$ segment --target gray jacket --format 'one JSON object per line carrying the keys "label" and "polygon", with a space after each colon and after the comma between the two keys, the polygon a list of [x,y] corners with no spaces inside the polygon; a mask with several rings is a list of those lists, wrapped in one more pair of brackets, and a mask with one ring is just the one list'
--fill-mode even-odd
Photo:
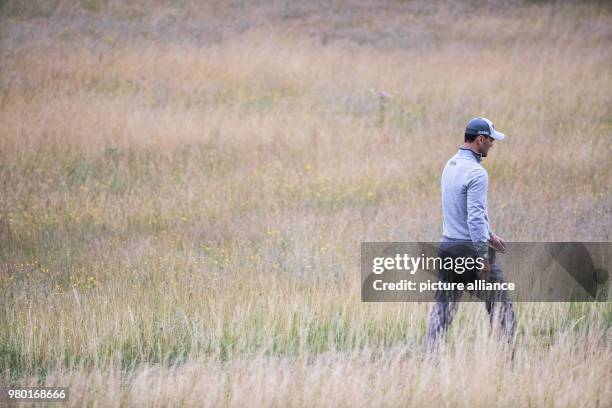
{"label": "gray jacket", "polygon": [[443,228],[443,241],[473,241],[479,255],[486,255],[488,248],[488,240],[492,234],[489,224],[487,208],[488,173],[480,163],[483,157],[469,149],[461,147],[458,151],[446,164],[442,174],[441,185],[443,213],[444,217]]}

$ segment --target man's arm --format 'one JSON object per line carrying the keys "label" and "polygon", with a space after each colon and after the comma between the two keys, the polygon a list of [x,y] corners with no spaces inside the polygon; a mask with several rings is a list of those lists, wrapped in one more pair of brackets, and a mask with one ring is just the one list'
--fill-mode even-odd
{"label": "man's arm", "polygon": [[478,255],[486,258],[488,253],[488,241],[490,237],[489,223],[486,216],[487,202],[488,178],[487,171],[481,168],[472,172],[467,185],[467,222],[471,239],[477,251]]}
{"label": "man's arm", "polygon": [[505,253],[506,247],[506,242],[500,237],[494,233],[492,231],[488,217],[487,211],[485,211],[485,218],[487,222],[488,228],[489,237],[488,242],[490,246],[494,248],[497,252]]}

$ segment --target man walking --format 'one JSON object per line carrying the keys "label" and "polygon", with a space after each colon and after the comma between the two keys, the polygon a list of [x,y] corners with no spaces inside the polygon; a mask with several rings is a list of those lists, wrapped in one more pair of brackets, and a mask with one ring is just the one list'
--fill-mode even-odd
{"label": "man walking", "polygon": [[[489,282],[504,282],[501,269],[495,264],[495,252],[505,252],[506,243],[491,231],[488,218],[487,205],[488,173],[481,163],[482,159],[486,157],[495,140],[500,141],[504,139],[504,134],[496,131],[490,120],[478,117],[468,121],[465,132],[464,144],[447,163],[443,171],[441,182],[443,213],[443,237],[438,253],[439,258],[478,257],[482,258],[482,269],[469,271],[459,274],[452,270],[439,269],[438,276],[440,281],[465,282],[483,279]],[[457,310],[462,295],[462,291],[448,291],[438,290],[435,295],[435,301],[430,312],[427,336],[427,349],[432,350],[437,348],[447,331]],[[474,293],[484,301],[493,329],[502,332],[511,340],[515,331],[515,317],[512,303],[506,291],[492,291],[484,293]]]}

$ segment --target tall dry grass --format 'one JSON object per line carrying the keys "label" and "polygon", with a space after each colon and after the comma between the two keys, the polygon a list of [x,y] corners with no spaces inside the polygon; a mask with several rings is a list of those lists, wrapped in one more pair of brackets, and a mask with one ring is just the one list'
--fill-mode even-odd
{"label": "tall dry grass", "polygon": [[[544,4],[479,2],[478,13],[470,3],[436,2],[387,3],[379,8],[356,2],[347,4],[139,3],[58,1],[25,3],[5,2],[0,10],[0,257],[0,376],[4,383],[70,386],[70,405],[397,405],[608,406],[612,402],[611,307],[607,304],[516,304],[519,325],[515,358],[489,335],[488,322],[482,305],[462,304],[444,353],[433,358],[422,353],[428,304],[364,304],[359,301],[359,242],[389,240],[437,240],[442,232],[438,181],[443,164],[461,143],[464,123],[475,114],[490,117],[509,139],[495,145],[485,164],[491,178],[489,205],[494,230],[508,240],[609,240],[612,223],[612,47],[612,17],[606,4]],[[379,90],[391,95],[381,114]]]}

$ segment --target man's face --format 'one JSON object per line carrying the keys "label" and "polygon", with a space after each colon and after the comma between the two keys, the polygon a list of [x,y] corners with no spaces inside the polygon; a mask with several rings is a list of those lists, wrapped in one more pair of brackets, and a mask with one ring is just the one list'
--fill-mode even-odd
{"label": "man's face", "polygon": [[494,140],[493,138],[484,135],[478,136],[481,140],[479,144],[478,143],[479,151],[479,152],[482,156],[483,157],[487,157],[488,152],[491,147],[493,146]]}

